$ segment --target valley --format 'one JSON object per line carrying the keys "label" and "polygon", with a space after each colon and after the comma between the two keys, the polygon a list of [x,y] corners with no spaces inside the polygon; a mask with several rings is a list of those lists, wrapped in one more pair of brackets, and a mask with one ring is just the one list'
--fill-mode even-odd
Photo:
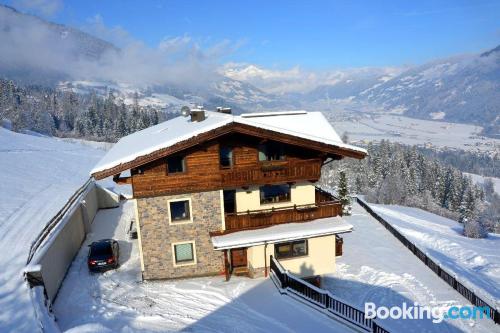
{"label": "valley", "polygon": [[344,120],[337,120],[335,112],[326,112],[327,117],[334,125],[338,129],[339,133],[347,133],[351,142],[358,142],[366,144],[369,142],[378,142],[383,139],[409,145],[417,145],[428,148],[432,148],[440,150],[453,149],[467,150],[473,152],[487,152],[493,154],[500,152],[500,139],[486,137],[480,134],[482,130],[482,126],[455,123],[440,121],[425,120],[407,117],[402,115],[369,113],[344,115]]}

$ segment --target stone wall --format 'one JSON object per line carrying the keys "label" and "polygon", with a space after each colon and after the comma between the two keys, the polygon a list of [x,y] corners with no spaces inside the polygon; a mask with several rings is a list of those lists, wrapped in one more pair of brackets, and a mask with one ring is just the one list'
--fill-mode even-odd
{"label": "stone wall", "polygon": [[[143,278],[148,279],[165,279],[220,274],[224,269],[223,252],[214,250],[210,239],[209,232],[218,231],[222,229],[220,191],[210,191],[208,192],[146,198],[137,198],[137,204],[144,264]],[[174,199],[185,199],[190,198],[193,222],[184,224],[169,224],[169,208],[168,201]],[[172,250],[172,243],[188,241],[195,240],[196,264],[175,267]]]}

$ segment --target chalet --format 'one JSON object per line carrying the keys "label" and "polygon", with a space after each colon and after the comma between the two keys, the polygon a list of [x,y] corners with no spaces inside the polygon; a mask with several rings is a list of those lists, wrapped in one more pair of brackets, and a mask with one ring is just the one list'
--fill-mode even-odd
{"label": "chalet", "polygon": [[269,262],[269,255],[274,255],[286,269],[302,277],[311,277],[333,272],[335,268],[336,236],[351,231],[353,227],[341,219],[342,208],[340,202],[330,194],[315,186],[321,175],[321,168],[325,163],[334,162],[346,156],[361,159],[366,155],[366,150],[343,143],[322,113],[301,111],[231,115],[224,109],[212,112],[197,109],[178,117],[122,138],[103,158],[90,173],[97,179],[112,176],[115,182],[132,185],[136,208],[141,264],[144,279],[162,279],[201,276],[215,274],[245,274],[251,277],[266,275]]}

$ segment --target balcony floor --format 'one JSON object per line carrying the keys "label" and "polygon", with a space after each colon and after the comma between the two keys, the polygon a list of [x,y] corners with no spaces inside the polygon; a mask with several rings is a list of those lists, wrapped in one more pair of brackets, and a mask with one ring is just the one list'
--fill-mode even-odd
{"label": "balcony floor", "polygon": [[215,249],[223,249],[250,246],[264,244],[264,242],[276,242],[297,239],[301,239],[324,235],[343,233],[352,231],[352,225],[346,222],[340,216],[320,219],[307,222],[295,223],[289,223],[277,225],[251,230],[245,230],[224,235],[214,236],[211,238]]}

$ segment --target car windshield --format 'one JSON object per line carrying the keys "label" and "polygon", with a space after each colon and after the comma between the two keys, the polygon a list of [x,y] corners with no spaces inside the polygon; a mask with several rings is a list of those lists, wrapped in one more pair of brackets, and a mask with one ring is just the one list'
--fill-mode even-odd
{"label": "car windshield", "polygon": [[90,254],[90,256],[97,256],[110,255],[112,254],[111,245],[109,242],[98,242],[100,243],[96,243],[92,244]]}

